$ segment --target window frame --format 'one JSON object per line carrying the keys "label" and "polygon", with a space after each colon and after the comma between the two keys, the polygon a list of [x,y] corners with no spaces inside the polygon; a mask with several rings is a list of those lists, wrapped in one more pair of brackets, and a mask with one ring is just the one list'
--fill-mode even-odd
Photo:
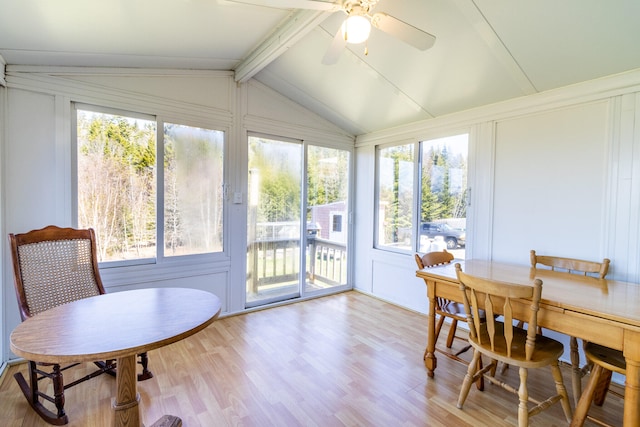
{"label": "window frame", "polygon": [[[228,198],[229,150],[229,126],[206,119],[164,112],[155,114],[139,112],[123,108],[117,108],[82,102],[75,102],[71,101],[71,212],[72,224],[78,227],[78,158],[77,111],[82,110],[128,117],[136,119],[153,120],[156,124],[156,195],[155,199],[156,211],[156,252],[154,258],[142,258],[112,261],[100,261],[100,268],[113,268],[144,265],[175,264],[187,262],[194,263],[229,260],[228,218],[229,202]],[[164,256],[164,167],[158,167],[159,161],[164,162],[164,127],[166,123],[195,127],[223,132],[223,169],[222,184],[223,188],[222,207],[222,250],[217,252]]]}
{"label": "window frame", "polygon": [[[416,194],[417,189],[416,185],[417,175],[419,172],[417,169],[418,165],[419,147],[419,142],[414,140],[408,141],[404,140],[386,144],[377,145],[375,148],[375,182],[374,189],[375,193],[374,198],[374,240],[373,245],[375,249],[398,253],[408,253],[413,252],[412,247],[416,246],[415,242],[417,216],[416,209]],[[411,246],[406,249],[400,247],[396,247],[380,243],[380,220],[380,175],[381,171],[380,158],[380,151],[384,149],[402,146],[404,145],[409,146],[413,145],[413,193],[411,221]]]}
{"label": "window frame", "polygon": [[[470,151],[471,130],[454,132],[422,138],[418,142],[419,148],[418,168],[417,172],[418,176],[417,180],[418,184],[415,189],[415,196],[416,206],[415,211],[416,217],[414,225],[418,231],[414,236],[413,246],[416,252],[422,252],[420,237],[422,233],[422,196],[423,160],[423,156],[426,144],[430,142],[452,138],[460,137],[466,135],[467,151],[466,149],[467,177],[465,191],[470,190],[469,179],[468,181],[470,162]],[[442,228],[436,224],[432,224],[430,227],[436,226],[434,230],[427,230],[430,232],[443,232]],[[469,206],[469,192],[464,196],[465,206]],[[466,254],[467,243],[465,243],[464,249]],[[469,215],[469,211],[468,209],[465,218]],[[450,226],[444,223],[443,226]],[[453,248],[456,250],[459,248]]]}
{"label": "window frame", "polygon": [[[422,178],[422,162],[424,142],[467,134],[468,138],[467,145],[467,172],[469,177],[471,161],[472,138],[473,134],[471,129],[465,128],[451,129],[447,132],[428,135],[415,139],[407,140],[402,140],[381,144],[375,146],[374,187],[374,195],[373,248],[382,251],[406,254],[418,252],[420,248],[421,225],[420,220],[421,216]],[[381,167],[379,154],[381,150],[404,145],[413,145],[413,196],[410,245],[406,247],[397,247],[379,243],[380,239],[379,234],[381,230],[380,221],[380,179]],[[467,180],[467,190],[470,191],[470,184]],[[469,206],[469,195],[467,195],[467,206]],[[470,211],[466,211],[468,217]]]}
{"label": "window frame", "polygon": [[342,232],[343,224],[342,225],[343,218],[342,214],[334,214],[331,221],[332,223],[332,231],[335,232]]}

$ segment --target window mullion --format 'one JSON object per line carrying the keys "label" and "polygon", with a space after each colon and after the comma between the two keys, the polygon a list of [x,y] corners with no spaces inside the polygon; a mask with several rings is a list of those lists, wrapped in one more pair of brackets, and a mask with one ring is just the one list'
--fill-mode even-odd
{"label": "window mullion", "polygon": [[157,122],[156,171],[156,243],[156,258],[158,263],[161,263],[164,259],[164,252],[163,248],[165,247],[164,238],[164,219],[165,215],[164,202],[165,187],[164,180],[164,121],[158,117]]}

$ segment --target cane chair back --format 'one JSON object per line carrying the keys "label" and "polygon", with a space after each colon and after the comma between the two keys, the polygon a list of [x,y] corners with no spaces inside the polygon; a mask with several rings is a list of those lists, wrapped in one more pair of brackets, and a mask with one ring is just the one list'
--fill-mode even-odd
{"label": "cane chair back", "polygon": [[16,290],[22,320],[59,305],[81,299],[106,293],[99,274],[96,256],[95,235],[92,229],[83,230],[65,229],[50,226],[41,230],[15,235],[11,234],[10,239]]}
{"label": "cane chair back", "polygon": [[[96,237],[93,229],[78,229],[50,226],[20,234],[9,234],[10,249],[14,274],[14,283],[20,314],[23,321],[32,316],[60,305],[81,299],[102,295],[106,292],[101,280],[98,266]],[[94,362],[99,369],[69,384],[64,384],[62,372],[78,364],[63,366],[35,361],[29,361],[29,383],[20,372],[14,376],[27,400],[37,414],[50,424],[61,425],[68,423],[68,418],[64,409],[64,393],[66,389],[106,372],[114,376],[117,370],[113,360]],[[140,357],[143,370],[138,379],[147,379],[153,376],[147,369],[147,356],[144,352]],[[53,395],[45,394],[46,387],[39,387],[38,383],[46,378],[53,382]]]}
{"label": "cane chair back", "polygon": [[[564,350],[560,342],[537,334],[537,319],[542,290],[542,281],[536,279],[532,286],[506,283],[489,280],[465,274],[462,270],[460,264],[455,265],[469,328],[469,342],[474,350],[473,359],[469,365],[460,393],[457,406],[461,409],[468,395],[472,383],[482,376],[493,383],[519,396],[518,415],[518,426],[523,427],[528,426],[529,418],[548,408],[553,403],[561,402],[567,421],[571,421],[571,411],[568,395],[563,383],[558,361]],[[527,369],[546,367],[550,365],[557,393],[541,402],[530,397],[527,388]],[[520,385],[517,390],[491,375],[484,375],[488,372],[495,372],[498,361],[520,368]],[[527,330],[514,326],[513,300],[527,300],[531,308],[527,321],[529,326]],[[478,368],[477,362],[481,355],[486,355],[492,360],[491,364],[481,369]],[[486,312],[484,321],[480,320],[480,309]]]}
{"label": "cane chair back", "polygon": [[[530,250],[530,257],[531,267],[536,268],[540,265],[547,267],[554,271],[564,272],[568,274],[575,274],[604,279],[609,270],[610,260],[606,258],[601,262],[597,262],[585,260],[553,256],[546,256],[537,255],[535,250]],[[577,338],[570,335],[570,357],[572,369],[572,386],[574,401],[576,405],[582,393],[582,378],[589,372],[591,365],[587,360],[586,364],[581,365]],[[606,389],[598,391],[601,396],[606,395]]]}

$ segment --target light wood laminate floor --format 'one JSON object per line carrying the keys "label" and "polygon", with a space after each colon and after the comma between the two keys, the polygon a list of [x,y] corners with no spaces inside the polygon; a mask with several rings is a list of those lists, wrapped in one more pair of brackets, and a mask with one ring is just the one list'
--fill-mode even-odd
{"label": "light wood laminate floor", "polygon": [[[156,377],[138,384],[142,405],[142,419],[148,424],[166,414],[180,416],[185,427],[242,426],[456,426],[511,426],[517,424],[517,397],[489,384],[483,393],[473,387],[462,411],[454,406],[466,367],[439,354],[435,379],[428,379],[422,357],[426,342],[426,317],[354,291],[221,319],[194,336],[150,353],[150,367]],[[111,399],[115,390],[115,379],[104,375],[67,390],[66,409],[72,426],[109,426],[112,420]],[[3,426],[19,427],[48,426],[30,409],[12,376],[18,369],[26,373],[26,364],[18,364],[7,369],[0,385],[0,413]],[[596,408],[591,412],[617,425],[622,425],[622,399],[610,395],[602,408]],[[530,394],[535,397],[553,388],[549,371],[543,370],[529,374]],[[531,419],[531,426],[566,426],[560,405]],[[507,369],[504,376],[508,382],[517,387],[517,369]],[[85,369],[77,369],[65,374],[67,382]],[[569,369],[563,366],[567,388],[571,394]],[[464,346],[464,340],[455,340],[454,349]],[[443,330],[439,344],[442,349],[447,330]]]}

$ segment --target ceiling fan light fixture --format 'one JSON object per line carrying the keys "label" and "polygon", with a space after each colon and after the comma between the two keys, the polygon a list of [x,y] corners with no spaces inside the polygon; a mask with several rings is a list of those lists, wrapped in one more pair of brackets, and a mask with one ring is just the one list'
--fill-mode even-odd
{"label": "ceiling fan light fixture", "polygon": [[351,15],[342,23],[341,30],[343,38],[347,43],[356,44],[362,43],[368,39],[371,28],[371,22],[367,17],[360,15]]}

